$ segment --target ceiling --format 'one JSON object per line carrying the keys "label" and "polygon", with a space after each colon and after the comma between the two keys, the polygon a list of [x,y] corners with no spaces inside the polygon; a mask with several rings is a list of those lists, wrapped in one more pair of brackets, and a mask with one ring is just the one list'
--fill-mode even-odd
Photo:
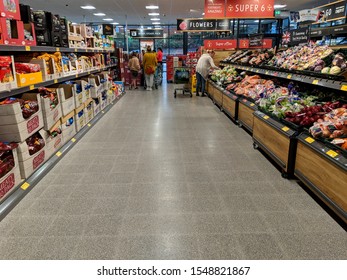
{"label": "ceiling", "polygon": [[[176,24],[176,18],[200,18],[204,9],[204,0],[101,0],[48,0],[44,1],[40,0],[20,0],[21,3],[29,5],[35,10],[43,10],[52,12],[66,17],[73,22],[79,23],[83,22],[106,23],[102,18],[110,18],[122,25],[126,23],[140,25],[148,25],[152,23],[148,14],[151,11],[144,9],[146,5],[159,5],[160,20],[161,24]],[[287,8],[292,11],[296,11],[307,8],[311,8],[334,1],[322,0],[274,0],[278,4],[287,4]],[[84,5],[91,5],[97,8],[94,10],[84,10],[79,7]],[[94,16],[93,13],[103,12],[107,15],[102,17]]]}

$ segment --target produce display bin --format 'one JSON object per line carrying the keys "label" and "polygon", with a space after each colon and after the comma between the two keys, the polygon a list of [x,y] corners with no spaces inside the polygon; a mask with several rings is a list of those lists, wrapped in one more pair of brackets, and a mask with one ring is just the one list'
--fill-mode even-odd
{"label": "produce display bin", "polygon": [[238,121],[240,125],[244,127],[251,133],[253,132],[254,117],[254,113],[257,109],[257,106],[252,102],[244,98],[240,98],[239,100],[238,115]]}
{"label": "produce display bin", "polygon": [[208,95],[211,99],[213,99],[214,93],[214,89],[213,84],[214,86],[214,82],[210,80],[207,80],[206,85],[206,91]]}
{"label": "produce display bin", "polygon": [[314,139],[309,134],[303,133],[298,136],[298,142],[296,159],[295,164],[295,175],[298,178],[329,206],[346,224],[347,221],[347,189],[346,185],[347,179],[347,158],[337,151],[335,151],[328,147],[323,143]]}
{"label": "produce display bin", "polygon": [[295,158],[296,154],[297,140],[297,132],[293,130],[279,122],[271,118],[267,115],[257,110],[254,114],[253,136],[254,146],[255,148],[259,147],[268,155],[279,165],[282,170],[282,176],[286,178],[288,177],[292,177],[294,173]]}
{"label": "produce display bin", "polygon": [[223,97],[222,110],[231,118],[235,121],[237,121],[238,117],[238,108],[239,104],[238,100],[238,96],[226,90],[222,93],[224,94]]}
{"label": "produce display bin", "polygon": [[219,107],[222,108],[223,101],[224,89],[221,87],[215,84],[213,85],[214,87],[214,92],[212,100],[213,100],[214,104],[215,104]]}

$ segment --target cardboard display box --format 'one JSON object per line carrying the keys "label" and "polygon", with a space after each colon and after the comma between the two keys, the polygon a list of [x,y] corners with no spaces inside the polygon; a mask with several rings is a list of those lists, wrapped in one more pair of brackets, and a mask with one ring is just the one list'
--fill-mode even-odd
{"label": "cardboard display box", "polygon": [[18,87],[22,87],[32,85],[34,85],[38,83],[41,83],[43,80],[42,72],[40,70],[40,72],[24,74],[20,74],[16,73],[16,78]]}
{"label": "cardboard display box", "polygon": [[11,58],[12,63],[7,66],[9,67],[5,67],[5,66],[0,69],[0,91],[9,91],[9,90],[17,88],[17,84],[14,65],[14,59],[12,55]]}
{"label": "cardboard display box", "polygon": [[71,138],[75,136],[76,132],[75,116],[75,112],[73,111],[67,115],[61,118],[62,126],[62,130],[63,144],[67,143]]}
{"label": "cardboard display box", "polygon": [[22,142],[43,127],[43,118],[41,104],[39,95],[32,94],[28,98],[27,94],[23,94],[20,98],[27,100],[33,100],[38,101],[39,110],[28,119],[24,119],[20,105],[18,102],[13,104],[3,105],[0,106],[0,141],[11,142]]}
{"label": "cardboard display box", "polygon": [[94,100],[90,98],[90,99],[85,102],[85,106],[84,110],[85,116],[85,120],[86,124],[90,122],[94,117],[94,110],[93,106]]}
{"label": "cardboard display box", "polygon": [[101,112],[101,97],[97,97],[99,98],[95,98],[93,99],[94,101],[93,105],[94,117]]}
{"label": "cardboard display box", "polygon": [[83,104],[76,109],[75,110],[75,118],[76,130],[77,132],[81,130],[86,124],[84,110],[84,104]]}
{"label": "cardboard display box", "polygon": [[[63,143],[62,126],[60,118],[59,121],[52,127],[51,131],[50,131],[41,130],[42,133],[41,134],[43,137],[46,143],[47,156],[48,158],[52,156],[55,153],[62,147]],[[61,132],[59,134],[58,132],[55,136],[50,132],[53,131],[54,131],[57,130]]]}
{"label": "cardboard display box", "polygon": [[10,1],[0,1],[0,16],[4,18],[10,18],[16,20],[21,20],[20,15],[19,0],[12,0]]}
{"label": "cardboard display box", "polygon": [[6,199],[9,194],[17,188],[15,188],[21,181],[21,179],[19,165],[17,154],[17,150],[16,149],[12,150],[12,151],[15,164],[14,168],[9,172],[2,177],[0,179],[0,202],[1,202]]}
{"label": "cardboard display box", "polygon": [[24,26],[22,21],[13,20],[4,18],[0,18],[0,44],[6,45],[21,46],[25,45],[24,36]]}
{"label": "cardboard display box", "polygon": [[87,86],[87,82],[83,80],[78,80],[74,81],[76,84],[75,101],[75,108],[77,108],[84,104],[85,100],[86,102],[86,97],[85,90]]}
{"label": "cardboard display box", "polygon": [[61,107],[62,112],[62,116],[64,116],[68,114],[75,109],[75,99],[76,85],[64,84],[60,84],[58,85],[53,85],[53,87],[57,89],[57,92],[59,96]]}
{"label": "cardboard display box", "polygon": [[95,75],[91,75],[88,77],[88,81],[91,86],[90,90],[91,96],[92,98],[96,98],[100,95],[101,91],[101,84],[99,78],[99,76]]}

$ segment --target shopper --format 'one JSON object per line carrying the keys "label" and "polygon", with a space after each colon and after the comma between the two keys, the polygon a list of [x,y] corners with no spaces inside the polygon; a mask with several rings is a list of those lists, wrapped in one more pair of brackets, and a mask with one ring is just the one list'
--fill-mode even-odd
{"label": "shopper", "polygon": [[139,72],[141,69],[140,63],[138,58],[135,52],[134,51],[131,55],[131,59],[129,61],[129,68],[131,72],[131,79],[130,90],[133,89],[137,89],[137,84],[136,86],[137,80],[137,79]]}
{"label": "shopper", "polygon": [[147,51],[144,55],[143,60],[143,67],[145,76],[146,84],[146,89],[149,91],[151,91],[153,87],[154,78],[154,74],[156,70],[157,64],[157,62],[156,53],[151,51],[151,47],[149,46],[147,47]]}
{"label": "shopper", "polygon": [[213,58],[215,54],[216,53],[212,50],[207,50],[207,52],[201,56],[197,63],[196,70],[197,83],[196,90],[196,96],[199,96],[199,90],[201,90],[201,95],[202,97],[206,96],[205,93],[205,87],[207,78],[209,74],[210,69],[219,69],[214,63]]}
{"label": "shopper", "polygon": [[163,54],[162,48],[159,47],[157,51],[157,56],[158,66],[162,66]]}

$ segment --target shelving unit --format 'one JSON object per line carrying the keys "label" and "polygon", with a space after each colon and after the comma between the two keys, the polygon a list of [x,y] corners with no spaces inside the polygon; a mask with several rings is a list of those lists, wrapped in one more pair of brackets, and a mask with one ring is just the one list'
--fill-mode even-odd
{"label": "shelving unit", "polygon": [[34,46],[12,46],[0,45],[0,52],[67,52],[88,53],[107,53],[115,51],[113,50],[94,49],[78,48],[70,48],[54,47]]}

